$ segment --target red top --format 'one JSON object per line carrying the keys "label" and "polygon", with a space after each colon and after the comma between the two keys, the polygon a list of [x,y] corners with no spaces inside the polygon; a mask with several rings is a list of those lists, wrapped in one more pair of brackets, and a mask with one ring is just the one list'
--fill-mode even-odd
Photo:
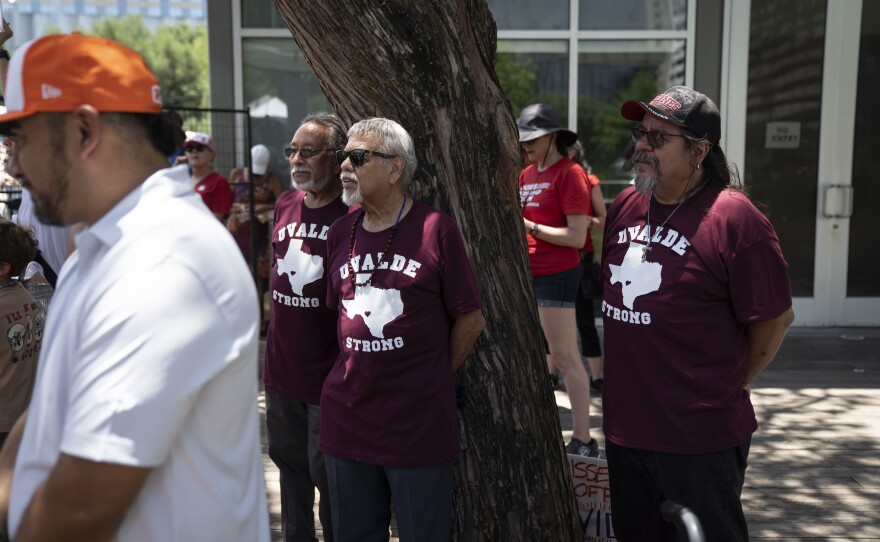
{"label": "red top", "polygon": [[200,195],[207,206],[214,213],[219,213],[224,215],[228,215],[234,200],[232,191],[226,178],[215,172],[212,173],[200,180],[194,187],[195,191]]}
{"label": "red top", "polygon": [[[590,253],[594,252],[594,247],[591,234],[592,230],[591,228],[588,228],[586,236],[585,243],[581,250],[582,252],[586,253]],[[592,197],[592,190],[597,188],[600,183],[599,177],[595,174],[589,173],[587,176],[589,182],[590,188],[590,193],[591,199]],[[592,206],[592,198],[591,200],[591,208]]]}
{"label": "red top", "polygon": [[[521,202],[524,217],[540,226],[563,227],[567,226],[566,214],[592,215],[589,180],[583,168],[568,158],[564,157],[543,172],[539,172],[536,164],[526,167],[520,175],[519,184]],[[569,270],[579,264],[578,248],[559,246],[528,235],[527,239],[532,276],[545,276]]]}

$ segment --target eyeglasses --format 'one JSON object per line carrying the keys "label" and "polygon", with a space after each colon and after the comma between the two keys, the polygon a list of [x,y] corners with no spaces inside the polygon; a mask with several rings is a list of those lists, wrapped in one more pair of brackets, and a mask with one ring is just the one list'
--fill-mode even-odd
{"label": "eyeglasses", "polygon": [[318,149],[306,148],[288,147],[284,147],[284,154],[288,159],[293,158],[297,153],[304,159],[308,159],[318,155],[323,152],[335,150],[333,149]]}
{"label": "eyeglasses", "polygon": [[375,155],[387,159],[391,159],[397,156],[395,155],[391,155],[376,151],[364,149],[354,149],[349,151],[343,150],[336,150],[336,160],[338,165],[342,165],[346,158],[350,158],[351,164],[355,167],[361,167],[364,163],[364,158],[366,154]]}
{"label": "eyeglasses", "polygon": [[192,152],[203,152],[208,148],[202,145],[191,145],[193,146],[189,146],[185,147],[185,152],[189,153]]}
{"label": "eyeglasses", "polygon": [[689,136],[678,134],[674,134],[657,131],[647,131],[637,127],[631,129],[632,135],[632,141],[635,143],[639,141],[643,136],[647,136],[647,141],[650,146],[655,149],[661,148],[666,142],[665,137],[679,137],[686,138]]}

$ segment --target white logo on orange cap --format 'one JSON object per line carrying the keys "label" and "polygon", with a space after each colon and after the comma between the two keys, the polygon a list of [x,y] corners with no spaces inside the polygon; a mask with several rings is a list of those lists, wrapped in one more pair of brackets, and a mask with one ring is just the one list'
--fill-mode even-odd
{"label": "white logo on orange cap", "polygon": [[51,99],[58,98],[62,96],[62,91],[58,88],[48,84],[41,84],[41,91],[42,99],[46,100]]}
{"label": "white logo on orange cap", "polygon": [[159,105],[162,105],[162,101],[160,87],[159,85],[153,85],[151,88],[152,98],[153,102]]}

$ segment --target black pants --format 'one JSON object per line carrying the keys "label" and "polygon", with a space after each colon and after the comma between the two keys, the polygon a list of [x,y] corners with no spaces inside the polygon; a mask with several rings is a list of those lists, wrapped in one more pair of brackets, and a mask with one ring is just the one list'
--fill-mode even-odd
{"label": "black pants", "polygon": [[358,462],[329,455],[325,455],[336,542],[388,542],[392,500],[397,523],[400,542],[449,542],[451,535],[451,519],[453,467],[451,463],[433,466],[405,468],[386,467]]}
{"label": "black pants", "polygon": [[333,542],[332,519],[324,456],[318,449],[319,423],[319,407],[300,402],[266,389],[267,413],[266,417],[269,446],[269,456],[279,469],[280,479],[282,522],[282,531],[285,542],[313,542],[317,540],[315,532],[313,508],[316,486],[320,493],[319,516],[325,541]]}
{"label": "black pants", "polygon": [[690,509],[700,520],[707,541],[717,542],[732,541],[748,542],[748,531],[740,499],[750,444],[750,440],[742,445],[718,452],[690,455],[661,453],[622,447],[606,440],[606,446],[611,496],[612,519],[615,536],[619,542],[668,541],[678,540],[674,526],[662,519],[659,506],[667,499]]}
{"label": "black pants", "polygon": [[[585,297],[582,286],[583,281],[579,279],[577,295],[575,300],[576,318],[576,322],[581,341],[581,348],[582,354],[586,357],[601,357],[602,353],[600,340],[598,334],[595,323],[593,300]],[[588,268],[593,260],[593,252],[581,254],[580,272],[581,276],[585,273],[590,272]],[[597,378],[598,375],[592,375],[592,378]]]}

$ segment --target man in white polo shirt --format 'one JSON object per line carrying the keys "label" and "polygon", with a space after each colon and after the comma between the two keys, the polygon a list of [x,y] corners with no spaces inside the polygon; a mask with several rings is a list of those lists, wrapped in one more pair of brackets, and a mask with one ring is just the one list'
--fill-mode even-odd
{"label": "man in white polo shirt", "polygon": [[0,117],[0,129],[15,137],[15,153],[40,221],[55,225],[85,224],[76,237],[77,249],[63,269],[46,327],[34,394],[29,411],[16,425],[0,453],[0,539],[28,540],[211,541],[268,541],[268,521],[259,442],[257,392],[258,309],[255,289],[234,242],[193,191],[185,167],[163,170],[174,138],[162,112],[158,82],[138,53],[104,38],[72,34],[43,37],[22,46],[10,63],[5,94],[8,112]]}

